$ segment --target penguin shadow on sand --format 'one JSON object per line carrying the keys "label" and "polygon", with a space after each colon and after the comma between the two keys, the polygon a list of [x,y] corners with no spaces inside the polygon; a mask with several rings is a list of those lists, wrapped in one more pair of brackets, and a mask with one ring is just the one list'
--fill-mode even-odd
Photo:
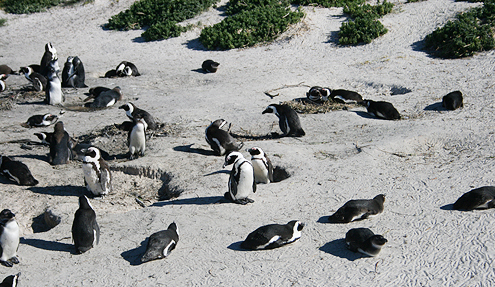
{"label": "penguin shadow on sand", "polygon": [[443,210],[454,210],[454,204],[446,204],[448,205],[441,206],[440,209]]}
{"label": "penguin shadow on sand", "polygon": [[222,196],[208,196],[206,197],[188,198],[182,199],[178,199],[166,201],[157,202],[151,205],[152,206],[159,207],[171,205],[207,205],[223,203],[230,203],[232,202],[226,199]]}
{"label": "penguin shadow on sand", "polygon": [[253,250],[248,250],[241,247],[241,245],[243,241],[237,241],[239,242],[235,242],[229,245],[227,248],[231,250],[238,251],[251,251]]}
{"label": "penguin shadow on sand", "polygon": [[195,144],[189,144],[191,145],[187,145],[177,146],[172,149],[175,151],[191,153],[193,153],[208,156],[217,156],[213,150],[208,150],[200,148],[195,148],[191,147]]}
{"label": "penguin shadow on sand", "polygon": [[429,105],[424,108],[425,111],[449,111],[444,107],[443,106],[441,101],[433,104],[431,104]]}
{"label": "penguin shadow on sand", "polygon": [[54,251],[68,252],[72,254],[76,254],[75,249],[73,244],[64,243],[55,241],[48,241],[40,239],[27,239],[23,237],[21,238],[20,239],[20,244],[24,244],[40,249]]}
{"label": "penguin shadow on sand", "polygon": [[87,194],[87,190],[86,187],[82,186],[67,185],[65,186],[44,186],[46,187],[38,186],[34,186],[27,189],[33,192],[40,194],[44,194],[56,196],[78,196],[82,195]]}
{"label": "penguin shadow on sand", "polygon": [[329,242],[319,248],[319,250],[330,254],[338,257],[346,259],[350,261],[353,261],[357,259],[365,257],[365,256],[360,253],[355,253],[351,251],[347,248],[346,243],[344,238],[340,238],[342,239],[337,239]]}
{"label": "penguin shadow on sand", "polygon": [[149,239],[149,237],[148,237],[140,243],[140,246],[130,250],[122,252],[121,255],[123,259],[129,262],[131,266],[137,266],[141,264],[142,264],[141,259],[141,258],[146,251],[147,246]]}
{"label": "penguin shadow on sand", "polygon": [[359,116],[364,117],[362,118],[373,119],[377,119],[376,117],[367,112],[361,111],[352,111],[355,113]]}

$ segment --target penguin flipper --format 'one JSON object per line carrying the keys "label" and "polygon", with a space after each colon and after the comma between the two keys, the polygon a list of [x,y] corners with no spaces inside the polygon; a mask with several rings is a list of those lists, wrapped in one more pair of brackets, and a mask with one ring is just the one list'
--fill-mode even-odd
{"label": "penguin flipper", "polygon": [[95,240],[96,244],[99,244],[100,232],[99,226],[96,220],[96,218],[93,223],[93,228],[95,235]]}

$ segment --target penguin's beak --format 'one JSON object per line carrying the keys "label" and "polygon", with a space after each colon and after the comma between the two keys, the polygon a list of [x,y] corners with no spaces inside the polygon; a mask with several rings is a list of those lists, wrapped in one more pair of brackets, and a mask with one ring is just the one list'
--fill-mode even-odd
{"label": "penguin's beak", "polygon": [[263,114],[268,113],[271,111],[269,109],[265,109],[262,113]]}

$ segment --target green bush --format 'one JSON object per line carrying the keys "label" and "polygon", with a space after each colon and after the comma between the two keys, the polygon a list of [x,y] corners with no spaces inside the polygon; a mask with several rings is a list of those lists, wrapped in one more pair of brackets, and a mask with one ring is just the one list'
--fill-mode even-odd
{"label": "green bush", "polygon": [[388,31],[379,21],[371,17],[360,17],[343,24],[340,29],[339,34],[339,44],[344,45],[355,45],[361,43],[371,43],[372,40],[384,34]]}
{"label": "green bush", "polygon": [[48,8],[61,4],[64,0],[5,0],[0,3],[2,7],[7,13],[18,14],[26,14],[45,11]]}
{"label": "green bush", "polygon": [[7,21],[8,20],[4,18],[0,18],[0,27],[5,26],[5,25]]}
{"label": "green bush", "polygon": [[186,28],[178,25],[174,22],[170,21],[165,21],[154,24],[147,29],[142,35],[146,41],[151,41],[167,39],[173,37],[178,37],[183,32],[187,30]]}
{"label": "green bush", "polygon": [[236,48],[252,46],[258,43],[272,40],[287,29],[288,25],[298,22],[305,14],[300,10],[291,11],[289,7],[284,7],[280,5],[266,7],[258,7],[253,9],[240,12],[232,16],[226,18],[221,22],[209,27],[203,29],[199,39],[204,46],[209,49],[220,49],[224,50]]}
{"label": "green bush", "polygon": [[375,19],[381,18],[383,16],[391,12],[394,5],[391,3],[385,1],[379,5],[371,5],[367,4],[361,5],[351,2],[345,5],[343,12],[350,15],[352,18],[367,17],[371,17]]}
{"label": "green bush", "polygon": [[267,8],[275,6],[280,6],[287,7],[291,3],[287,0],[230,0],[227,5],[225,13],[228,15],[233,15],[243,11],[252,10],[256,8],[263,7],[267,7]]}
{"label": "green bush", "polygon": [[489,50],[495,48],[494,34],[493,30],[495,26],[495,5],[494,0],[486,0],[484,6],[470,9],[468,12],[458,14],[455,21],[448,21],[446,25],[438,29],[425,37],[425,47],[440,57],[445,58],[456,58],[470,56],[477,52]]}
{"label": "green bush", "polygon": [[290,2],[293,4],[307,6],[312,5],[316,5],[328,8],[333,7],[342,7],[346,5],[346,4],[353,3],[357,5],[361,5],[361,4],[365,3],[365,0],[313,0],[315,1],[309,0],[294,0]]}

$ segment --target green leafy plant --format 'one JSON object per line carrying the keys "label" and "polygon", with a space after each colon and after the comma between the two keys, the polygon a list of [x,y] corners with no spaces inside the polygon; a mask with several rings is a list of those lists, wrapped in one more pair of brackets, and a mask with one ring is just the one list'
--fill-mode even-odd
{"label": "green leafy plant", "polygon": [[84,1],[84,3],[91,2],[95,0],[1,0],[0,5],[7,13],[18,14],[26,14],[46,11],[49,8],[60,5],[69,5],[77,3]]}
{"label": "green leafy plant", "polygon": [[5,26],[5,25],[7,21],[8,20],[4,18],[0,18],[0,28],[1,26]]}
{"label": "green leafy plant", "polygon": [[360,5],[356,3],[352,2],[345,4],[343,12],[350,15],[352,18],[369,17],[374,18],[372,19],[377,19],[391,12],[394,5],[386,1],[379,5],[374,5],[366,4]]}
{"label": "green leafy plant", "polygon": [[342,7],[350,3],[353,3],[357,5],[361,5],[361,4],[365,3],[365,0],[313,0],[294,0],[290,2],[293,4],[306,6],[313,5],[315,5],[320,6],[328,8],[333,7]]}

